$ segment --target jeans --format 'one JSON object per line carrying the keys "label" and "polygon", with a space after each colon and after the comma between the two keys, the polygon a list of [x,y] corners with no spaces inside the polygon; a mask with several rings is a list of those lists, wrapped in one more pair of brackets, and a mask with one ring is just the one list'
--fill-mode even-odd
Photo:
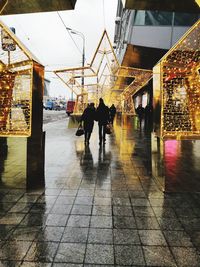
{"label": "jeans", "polygon": [[105,140],[106,130],[106,124],[99,124],[99,141],[100,145],[102,142],[102,138],[104,143],[105,143],[106,139]]}

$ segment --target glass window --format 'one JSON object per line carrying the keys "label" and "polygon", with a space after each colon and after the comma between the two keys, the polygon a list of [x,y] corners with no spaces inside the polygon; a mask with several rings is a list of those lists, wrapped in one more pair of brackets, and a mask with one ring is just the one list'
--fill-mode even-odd
{"label": "glass window", "polygon": [[160,25],[171,25],[172,23],[172,12],[168,12],[152,11],[142,11],[140,10],[135,12],[134,25],[155,25],[153,26]]}
{"label": "glass window", "polygon": [[191,26],[198,20],[199,16],[198,14],[194,14],[182,13],[175,13],[174,24],[174,25],[179,26]]}

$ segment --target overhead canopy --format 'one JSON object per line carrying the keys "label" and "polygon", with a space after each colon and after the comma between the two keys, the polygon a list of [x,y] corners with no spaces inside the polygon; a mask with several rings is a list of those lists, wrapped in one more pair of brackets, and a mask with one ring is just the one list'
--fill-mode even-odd
{"label": "overhead canopy", "polygon": [[14,0],[16,1],[10,0],[0,0],[0,9],[1,9],[5,6],[3,10],[2,15],[17,14],[29,13],[40,12],[58,11],[65,10],[69,10],[74,9],[76,1],[76,0],[26,0]]}
{"label": "overhead canopy", "polygon": [[186,0],[182,1],[166,0],[161,0],[163,1],[157,0],[124,0],[123,3],[125,8],[127,9],[146,10],[153,10],[172,11],[181,12],[190,13],[188,12],[195,13],[199,13],[200,10],[198,4],[196,4],[200,2],[197,0]]}
{"label": "overhead canopy", "polygon": [[[81,67],[56,70],[54,72],[78,98],[82,95],[90,102],[94,102],[97,106],[99,97],[103,97],[107,105],[115,104],[116,105],[120,104],[122,97],[125,101],[134,94],[150,80],[152,76],[152,71],[150,70],[139,69],[122,66],[119,63],[117,59],[108,35],[106,31],[104,31],[91,63],[86,67]],[[81,105],[76,105],[75,111],[78,113],[82,111],[83,105],[79,104]],[[82,100],[83,104],[88,104]]]}

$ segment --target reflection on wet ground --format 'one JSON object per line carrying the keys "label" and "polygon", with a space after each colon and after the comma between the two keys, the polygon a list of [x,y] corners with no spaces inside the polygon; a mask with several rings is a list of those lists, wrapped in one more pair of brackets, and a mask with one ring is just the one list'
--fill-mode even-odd
{"label": "reflection on wet ground", "polygon": [[130,118],[126,118],[114,125],[115,132],[107,138],[105,147],[99,148],[98,143],[97,128],[95,127],[90,146],[86,148],[82,137],[75,137],[73,128],[67,128],[67,120],[46,124],[46,185],[45,189],[27,192],[23,188],[22,184],[17,185],[13,176],[14,187],[10,187],[11,179],[7,172],[9,184],[6,184],[5,173],[6,159],[3,159],[4,169],[1,165],[1,176],[3,180],[0,191],[0,266],[39,266],[58,267],[100,266],[183,266],[187,267],[200,266],[199,254],[200,250],[200,193],[182,193],[164,194],[150,175],[151,168],[150,159],[150,148],[144,144],[150,144],[150,138],[148,134],[138,131],[136,126]]}

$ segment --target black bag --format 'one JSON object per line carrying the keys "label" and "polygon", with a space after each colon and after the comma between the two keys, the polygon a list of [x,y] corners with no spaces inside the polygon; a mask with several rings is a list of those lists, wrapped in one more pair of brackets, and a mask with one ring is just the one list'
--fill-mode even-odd
{"label": "black bag", "polygon": [[106,134],[111,134],[112,132],[111,126],[112,125],[108,124],[106,126],[106,132],[105,130]]}
{"label": "black bag", "polygon": [[80,124],[75,134],[76,136],[80,136],[84,134],[84,130]]}

